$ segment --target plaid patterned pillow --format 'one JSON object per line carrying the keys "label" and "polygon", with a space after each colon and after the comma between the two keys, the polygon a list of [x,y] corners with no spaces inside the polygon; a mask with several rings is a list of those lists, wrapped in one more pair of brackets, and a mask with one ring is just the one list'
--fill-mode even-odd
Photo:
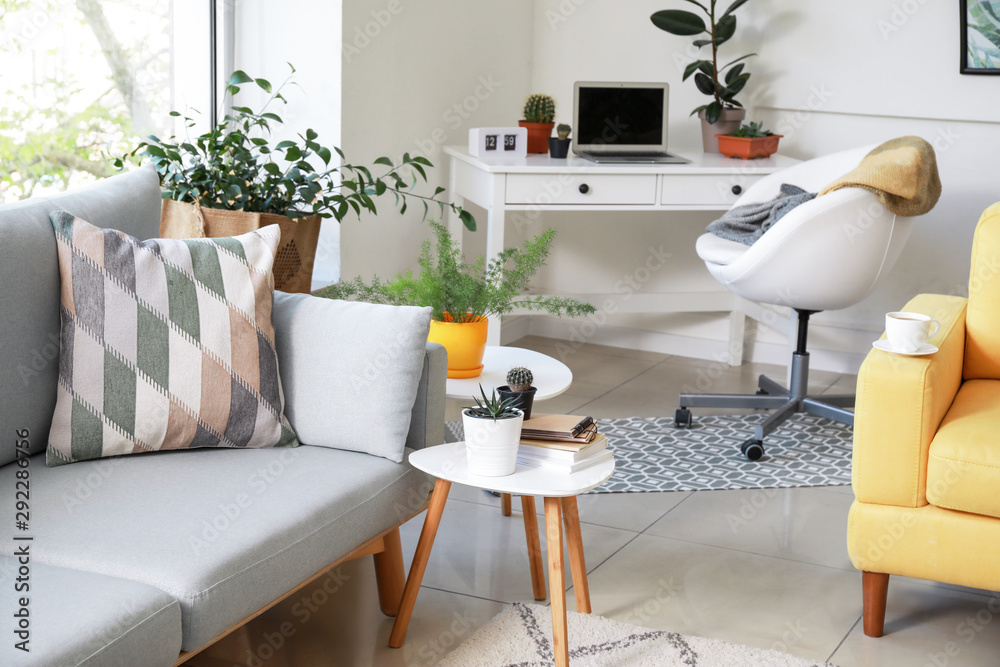
{"label": "plaid patterned pillow", "polygon": [[271,269],[280,233],[277,224],[238,237],[185,240],[154,239],[144,242],[118,231],[100,228],[59,210],[49,214],[56,234],[61,280],[61,344],[58,392],[46,457],[49,466],[102,457],[159,450],[210,447],[258,448],[298,444],[284,415],[271,315],[273,297]]}

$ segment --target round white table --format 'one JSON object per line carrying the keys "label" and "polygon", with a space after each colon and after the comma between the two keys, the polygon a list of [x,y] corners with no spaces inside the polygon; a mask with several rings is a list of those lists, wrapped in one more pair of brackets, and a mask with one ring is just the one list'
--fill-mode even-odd
{"label": "round white table", "polygon": [[409,460],[411,465],[437,478],[388,645],[397,648],[402,645],[451,485],[457,483],[521,497],[534,598],[538,600],[545,600],[545,585],[541,562],[541,552],[534,502],[534,495],[544,496],[544,500],[549,578],[548,591],[551,602],[555,663],[556,667],[569,667],[563,551],[563,525],[564,521],[577,609],[579,613],[591,613],[590,598],[576,496],[599,486],[611,476],[615,467],[614,459],[571,474],[560,473],[540,468],[518,465],[513,474],[501,477],[484,477],[469,473],[464,441],[427,448],[410,453]]}
{"label": "round white table", "polygon": [[566,391],[572,383],[572,372],[565,364],[550,356],[528,349],[503,346],[487,346],[483,358],[484,370],[479,376],[472,378],[449,378],[446,382],[446,393],[449,398],[472,400],[472,396],[480,396],[480,383],[489,396],[496,387],[507,385],[506,374],[514,366],[524,366],[533,372],[533,384],[537,389],[534,400],[543,400],[554,397]]}

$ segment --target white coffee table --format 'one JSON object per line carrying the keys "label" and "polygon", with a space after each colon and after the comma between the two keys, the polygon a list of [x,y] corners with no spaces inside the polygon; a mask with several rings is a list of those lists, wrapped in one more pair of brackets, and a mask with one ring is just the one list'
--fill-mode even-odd
{"label": "white coffee table", "polygon": [[411,465],[437,478],[389,642],[390,647],[399,648],[403,642],[451,485],[457,483],[521,497],[533,590],[536,599],[544,599],[545,587],[541,564],[541,552],[534,506],[534,496],[544,496],[549,579],[548,591],[551,601],[555,663],[556,667],[568,667],[568,653],[563,545],[563,521],[565,526],[577,611],[584,614],[591,611],[588,583],[576,496],[599,486],[611,476],[615,467],[614,459],[575,473],[565,474],[518,464],[514,473],[503,477],[486,477],[469,474],[464,441],[431,447],[413,452],[408,458]]}
{"label": "white coffee table", "polygon": [[488,395],[496,388],[507,384],[506,377],[507,371],[516,366],[524,366],[531,370],[534,378],[533,384],[537,389],[534,400],[545,400],[556,396],[566,391],[572,383],[573,376],[571,371],[565,364],[550,356],[528,349],[503,346],[487,346],[483,358],[484,370],[479,376],[472,378],[448,378],[446,384],[446,393],[448,397],[472,401],[472,397],[480,395],[480,383]]}

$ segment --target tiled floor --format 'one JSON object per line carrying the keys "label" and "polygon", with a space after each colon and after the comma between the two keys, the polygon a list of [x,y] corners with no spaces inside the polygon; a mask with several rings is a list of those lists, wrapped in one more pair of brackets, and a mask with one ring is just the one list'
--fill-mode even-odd
{"label": "tiled floor", "polygon": [[[992,624],[995,606],[988,592],[895,577],[891,578],[885,637],[870,639],[862,634],[860,577],[848,560],[845,541],[847,512],[853,498],[849,486],[802,489],[587,495],[579,502],[594,613],[635,624],[785,651],[815,660],[843,665],[979,666],[1000,664],[1000,622]],[[533,601],[518,502],[513,517],[501,517],[497,499],[481,491],[455,485],[450,496],[403,649],[385,647],[392,621],[379,613],[371,559],[360,559],[341,568],[332,601],[312,623],[292,623],[293,637],[269,636],[283,646],[274,652],[263,643],[246,645],[247,657],[275,654],[273,658],[256,664],[296,667],[301,665],[400,666],[432,665],[511,601]],[[570,391],[545,403],[545,410],[587,413],[600,418],[673,415],[678,391],[752,391],[759,372],[782,380],[785,368],[747,363],[740,367],[586,344],[568,356],[560,355],[553,340],[526,337],[515,344],[560,357],[575,373]],[[854,378],[815,371],[810,382],[813,392],[848,392]],[[408,567],[422,523],[422,515],[403,527],[403,547]],[[302,600],[287,604],[293,617],[302,620]],[[456,420],[462,403],[451,402],[447,418]]]}

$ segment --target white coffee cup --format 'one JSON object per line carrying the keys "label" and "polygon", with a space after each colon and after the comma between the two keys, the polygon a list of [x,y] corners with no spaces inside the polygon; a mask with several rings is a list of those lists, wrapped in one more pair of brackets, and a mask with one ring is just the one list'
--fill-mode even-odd
{"label": "white coffee cup", "polygon": [[939,329],[939,322],[927,315],[913,312],[891,312],[886,314],[885,321],[885,328],[888,341],[895,351],[907,353],[917,352]]}

